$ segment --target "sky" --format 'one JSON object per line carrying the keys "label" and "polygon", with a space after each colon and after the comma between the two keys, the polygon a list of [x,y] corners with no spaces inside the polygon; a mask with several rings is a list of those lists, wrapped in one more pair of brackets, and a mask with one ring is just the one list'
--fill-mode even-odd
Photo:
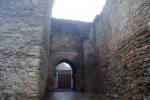
{"label": "sky", "polygon": [[106,0],[55,0],[53,8],[52,17],[57,18],[64,19],[79,20],[79,21],[92,22],[93,20],[98,13],[99,15],[102,10]]}
{"label": "sky", "polygon": [[59,63],[61,64],[57,65],[56,69],[59,70],[72,70],[70,66],[71,65],[69,65],[66,63]]}

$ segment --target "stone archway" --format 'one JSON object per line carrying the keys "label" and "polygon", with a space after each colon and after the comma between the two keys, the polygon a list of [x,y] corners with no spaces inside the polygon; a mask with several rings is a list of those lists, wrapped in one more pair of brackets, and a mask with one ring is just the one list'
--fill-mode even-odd
{"label": "stone archway", "polygon": [[60,61],[56,64],[58,65],[62,63],[67,63],[69,66],[70,64],[70,66],[72,70],[72,76],[71,76],[73,80],[73,90],[76,90],[76,70],[75,66],[73,62],[67,59],[64,59]]}
{"label": "stone archway", "polygon": [[54,82],[54,88],[57,89],[73,89],[73,85],[72,82],[73,84],[72,80],[73,82],[72,75],[72,69],[69,64],[68,64],[64,62],[63,62],[59,64],[58,64],[55,69]]}
{"label": "stone archway", "polygon": [[[49,68],[48,85],[50,85],[50,91],[54,89],[51,88],[54,87],[53,77],[55,74],[55,68],[60,62],[64,62],[68,63],[72,68],[73,70],[73,76],[77,76],[75,77],[73,83],[74,81],[73,90],[75,90],[80,91],[83,86],[83,66],[84,68],[83,61],[83,42],[87,37],[90,30],[90,23],[86,23],[84,22],[67,20],[55,19],[53,17],[51,27],[50,47],[50,60],[49,58],[50,63]],[[71,66],[76,66],[74,67]],[[75,72],[74,70],[75,68]]]}
{"label": "stone archway", "polygon": [[[54,81],[55,69],[56,66],[62,62],[64,62],[70,65],[73,71],[73,77],[75,76],[75,71],[76,73],[76,74],[80,74],[80,73],[82,69],[82,56],[81,56],[83,51],[82,42],[82,38],[80,29],[75,26],[75,25],[67,23],[61,23],[57,25],[56,24],[55,29],[52,23],[52,25],[53,27],[50,41],[51,45],[50,50],[50,59],[51,63],[50,67],[51,71],[50,74],[49,78],[50,77],[49,81],[53,82],[50,84],[52,88],[53,86],[54,88],[54,82],[51,81]],[[79,79],[80,77],[78,78],[73,78],[73,86],[73,90],[80,90],[79,88],[80,88],[81,79]],[[76,68],[74,67],[75,65],[76,67]],[[77,88],[78,86],[78,89]]]}

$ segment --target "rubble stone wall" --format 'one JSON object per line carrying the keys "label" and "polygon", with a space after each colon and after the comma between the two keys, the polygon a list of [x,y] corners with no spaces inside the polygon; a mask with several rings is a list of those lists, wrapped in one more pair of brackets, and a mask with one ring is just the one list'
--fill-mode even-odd
{"label": "rubble stone wall", "polygon": [[[84,50],[86,55],[84,61],[88,65],[84,67],[85,69],[85,90],[90,92],[90,91],[107,95],[107,96],[116,97],[124,100],[133,99],[139,100],[146,99],[146,100],[150,99],[149,95],[150,93],[149,89],[150,83],[149,78],[150,72],[149,68],[150,68],[150,30],[150,1],[148,0],[107,0],[104,8],[101,14],[96,17],[93,23],[93,27],[91,29],[90,38],[87,43],[91,44],[93,41],[95,44],[95,51],[92,52],[93,48]],[[93,63],[93,60],[96,61],[96,63]],[[86,87],[91,87],[87,90]],[[87,55],[88,57],[90,59],[87,59]],[[94,55],[96,56],[89,56]]]}
{"label": "rubble stone wall", "polygon": [[36,100],[42,98],[44,94],[45,90],[45,84],[47,79],[47,75],[48,61],[48,56],[49,48],[46,46],[49,46],[50,22],[51,13],[52,5],[52,0],[0,0],[0,100]]}

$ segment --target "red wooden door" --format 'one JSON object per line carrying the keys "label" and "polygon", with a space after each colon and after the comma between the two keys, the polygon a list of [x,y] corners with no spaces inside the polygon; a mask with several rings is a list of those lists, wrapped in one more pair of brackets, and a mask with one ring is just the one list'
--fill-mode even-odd
{"label": "red wooden door", "polygon": [[71,74],[58,74],[58,88],[61,89],[70,89],[71,87]]}

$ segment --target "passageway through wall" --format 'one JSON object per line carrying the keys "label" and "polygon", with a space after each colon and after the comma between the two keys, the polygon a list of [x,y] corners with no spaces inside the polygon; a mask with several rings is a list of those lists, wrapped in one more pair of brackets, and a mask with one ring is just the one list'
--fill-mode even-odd
{"label": "passageway through wall", "polygon": [[75,87],[76,89],[75,84],[75,67],[73,62],[69,60],[65,59],[64,59],[59,62],[57,64],[54,70],[55,70],[54,73],[55,71],[54,76],[54,88],[57,89],[69,89],[76,90]]}
{"label": "passageway through wall", "polygon": [[60,63],[58,66],[57,64],[55,71],[56,69],[54,77],[54,85],[55,89],[72,89],[73,87],[73,82],[72,73],[72,69],[69,64],[68,64],[64,62]]}
{"label": "passageway through wall", "polygon": [[[84,39],[88,38],[88,33],[90,30],[91,23],[88,23],[76,21],[67,20],[57,19],[52,18],[52,26],[50,42],[51,46],[50,47],[50,64],[49,69],[50,67],[48,82],[48,91],[52,91],[56,88],[58,88],[58,85],[56,85],[56,78],[58,78],[56,71],[56,66],[61,63],[65,62],[65,63],[69,64],[72,70],[72,75],[71,75],[73,83],[73,90],[75,90],[80,91],[83,83],[82,81],[83,75],[80,74],[83,72],[83,54],[83,47],[82,42],[83,44]],[[58,79],[57,80],[58,82]]]}

